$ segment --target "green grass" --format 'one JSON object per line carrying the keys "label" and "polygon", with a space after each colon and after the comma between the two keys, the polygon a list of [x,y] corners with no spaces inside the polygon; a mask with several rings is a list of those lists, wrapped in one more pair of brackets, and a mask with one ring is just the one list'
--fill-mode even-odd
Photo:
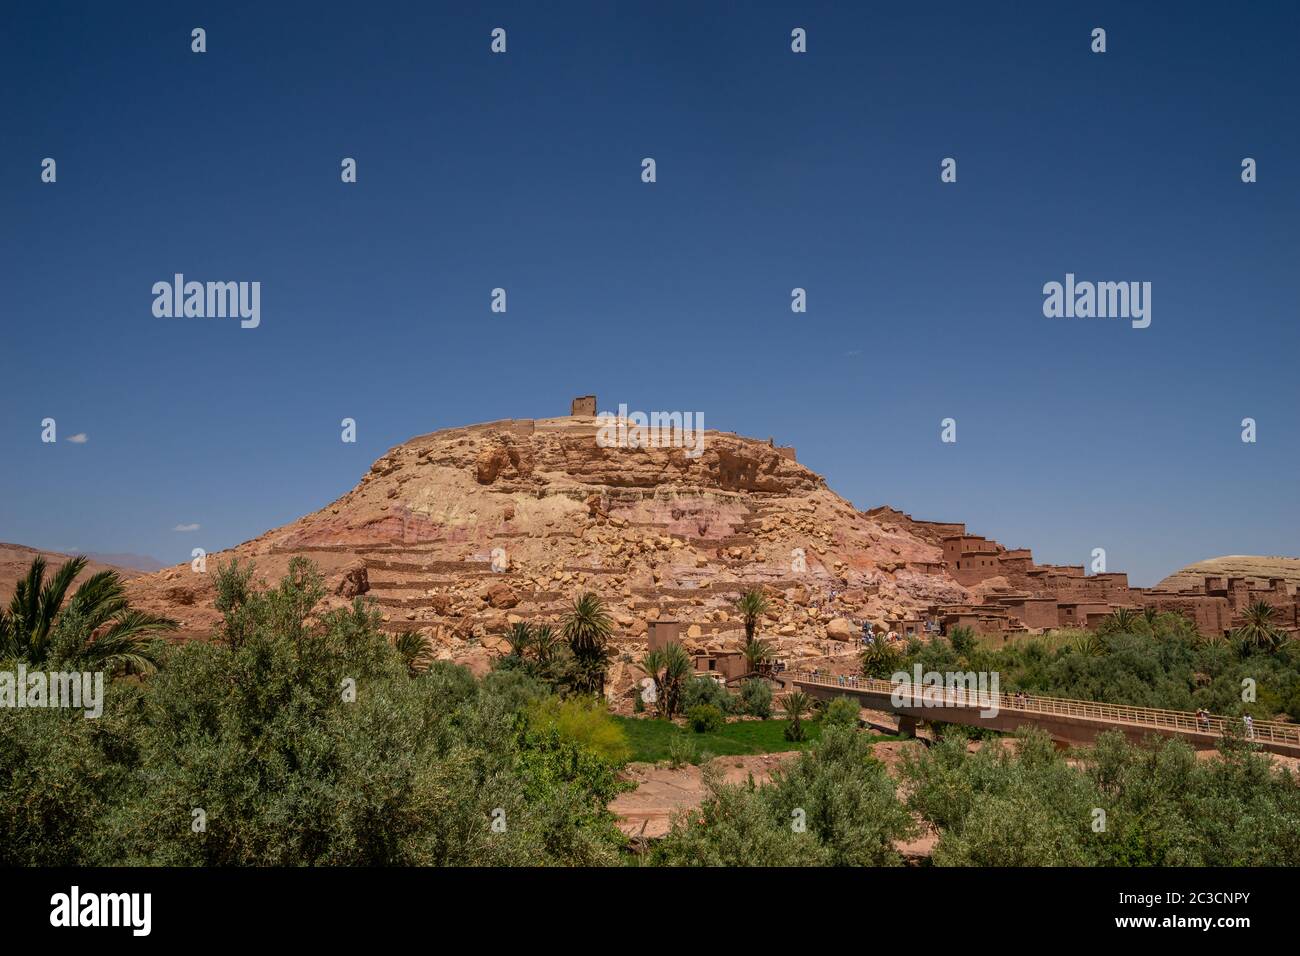
{"label": "green grass", "polygon": [[[663,720],[630,718],[615,716],[614,720],[622,727],[633,752],[631,760],[639,762],[659,762],[669,759],[669,741],[675,737],[685,737],[694,744],[697,763],[700,755],[722,756],[759,754],[803,750],[819,737],[822,729],[820,724],[804,719],[805,740],[797,743],[786,740],[784,734],[788,721],[783,719],[736,721],[713,733],[698,733]],[[898,739],[873,734],[871,740],[889,740]]]}
{"label": "green grass", "polygon": [[1050,652],[1054,652],[1061,647],[1071,645],[1081,637],[1093,635],[1090,630],[1074,628],[1060,628],[1043,635],[1022,635],[1006,636],[993,634],[976,636],[976,641],[979,646],[987,650],[998,650],[1018,644],[1022,645],[1029,642],[1037,642]]}

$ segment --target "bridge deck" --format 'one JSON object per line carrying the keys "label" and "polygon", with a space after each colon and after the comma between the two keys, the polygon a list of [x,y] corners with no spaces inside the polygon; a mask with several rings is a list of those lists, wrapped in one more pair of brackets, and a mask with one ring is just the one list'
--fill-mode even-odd
{"label": "bridge deck", "polygon": [[[998,693],[991,700],[999,712],[1023,716],[1033,723],[1049,721],[1053,718],[1065,718],[1096,725],[1110,725],[1118,729],[1147,729],[1159,733],[1201,738],[1232,736],[1245,737],[1278,752],[1300,755],[1300,724],[1255,719],[1249,731],[1241,718],[1212,715],[1202,718],[1191,712],[1030,695],[1018,698],[1012,693]],[[938,707],[953,711],[970,711],[971,723],[981,724],[978,714],[990,701],[981,702],[977,694],[960,687],[921,687],[911,684],[899,688],[899,696],[895,696],[896,685],[893,681],[846,676],[816,675],[806,672],[785,672],[780,678],[811,689],[840,691],[848,695],[869,698],[875,704],[891,710],[913,710]]]}

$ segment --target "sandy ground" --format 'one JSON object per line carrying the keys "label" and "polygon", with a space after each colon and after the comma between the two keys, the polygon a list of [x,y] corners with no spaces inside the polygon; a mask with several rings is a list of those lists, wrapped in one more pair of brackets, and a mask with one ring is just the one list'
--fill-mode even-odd
{"label": "sandy ground", "polygon": [[[620,817],[619,826],[628,836],[656,838],[668,833],[672,812],[700,805],[706,795],[702,767],[688,765],[675,769],[663,765],[632,763],[624,771],[622,777],[637,784],[637,790],[620,794],[609,806]],[[774,770],[787,760],[797,756],[797,752],[771,754],[718,757],[709,762],[709,766],[722,774],[723,781],[730,784],[744,783],[751,774],[755,782],[761,784],[769,781]]]}

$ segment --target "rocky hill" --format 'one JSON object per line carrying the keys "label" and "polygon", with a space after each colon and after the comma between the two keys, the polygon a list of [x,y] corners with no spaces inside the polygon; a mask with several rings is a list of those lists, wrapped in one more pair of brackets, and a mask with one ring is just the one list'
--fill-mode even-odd
{"label": "rocky hill", "polygon": [[708,430],[702,455],[692,458],[679,448],[605,448],[596,443],[596,418],[567,417],[541,420],[511,420],[435,432],[398,445],[374,463],[358,485],[331,505],[228,551],[208,556],[207,574],[184,565],[132,580],[129,587],[135,604],[182,620],[181,637],[205,636],[216,627],[211,570],[235,558],[255,560],[259,577],[273,582],[296,554],[310,557],[326,572],[337,605],[360,593],[377,604],[390,631],[416,630],[430,637],[439,656],[481,668],[505,646],[500,637],[515,620],[558,621],[576,595],[591,589],[605,599],[617,624],[615,687],[629,687],[650,620],[674,618],[688,624],[689,643],[699,649],[726,649],[744,638],[732,605],[743,590],[762,586],[773,600],[763,631],[787,658],[852,652],[853,621],[964,598],[966,592],[942,569],[938,540],[890,508],[861,513],[829,489],[823,479],[768,442]]}

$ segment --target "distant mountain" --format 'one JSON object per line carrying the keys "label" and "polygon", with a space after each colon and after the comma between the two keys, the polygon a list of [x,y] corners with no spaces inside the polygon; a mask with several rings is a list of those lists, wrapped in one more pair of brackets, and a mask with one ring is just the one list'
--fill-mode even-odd
{"label": "distant mountain", "polygon": [[[0,602],[7,603],[13,593],[15,582],[25,575],[33,559],[39,555],[44,556],[48,567],[46,578],[57,567],[69,560],[72,555],[10,543],[0,543]],[[123,579],[135,578],[148,573],[146,569],[117,564],[111,559],[133,557],[129,555],[99,555],[91,556],[86,568],[77,580],[81,581],[91,574],[106,570],[116,570]]]}
{"label": "distant mountain", "polygon": [[128,553],[98,553],[92,552],[87,555],[91,560],[121,568],[132,569],[147,573],[155,572],[169,566],[151,556]]}

